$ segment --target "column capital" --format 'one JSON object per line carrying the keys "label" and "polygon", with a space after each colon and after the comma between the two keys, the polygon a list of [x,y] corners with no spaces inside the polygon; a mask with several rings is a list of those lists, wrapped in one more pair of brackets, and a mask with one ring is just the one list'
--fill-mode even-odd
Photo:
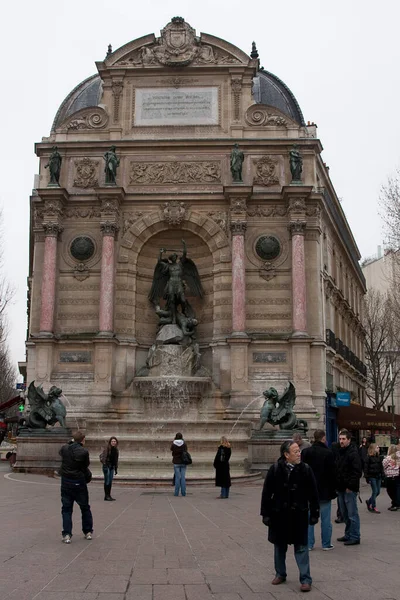
{"label": "column capital", "polygon": [[244,236],[247,228],[247,223],[244,221],[232,221],[230,225],[232,236],[236,236],[239,235]]}
{"label": "column capital", "polygon": [[104,236],[110,236],[115,237],[118,232],[120,228],[118,224],[116,222],[112,221],[102,221],[100,224],[100,228],[103,235]]}
{"label": "column capital", "polygon": [[299,220],[301,219],[295,221],[291,221],[288,225],[288,228],[292,236],[296,235],[300,235],[304,236],[307,223],[305,220]]}
{"label": "column capital", "polygon": [[53,237],[58,238],[59,234],[61,234],[64,228],[59,223],[55,222],[43,222],[43,227],[45,234],[46,237]]}

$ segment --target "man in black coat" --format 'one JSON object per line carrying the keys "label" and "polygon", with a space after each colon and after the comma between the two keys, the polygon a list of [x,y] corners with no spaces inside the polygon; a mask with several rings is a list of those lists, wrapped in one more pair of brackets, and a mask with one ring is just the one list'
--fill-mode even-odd
{"label": "man in black coat", "polygon": [[[334,548],[331,542],[332,531],[331,516],[331,501],[336,497],[335,486],[335,462],[333,452],[326,445],[326,435],[325,431],[319,429],[314,432],[314,442],[311,447],[303,450],[301,454],[302,461],[308,464],[312,469],[317,483],[321,521],[321,531],[322,549],[326,551]],[[308,534],[308,544],[309,550],[313,549],[315,542],[314,529],[314,525],[309,525]]]}
{"label": "man in black coat", "polygon": [[286,556],[288,544],[294,544],[294,553],[300,574],[301,591],[306,592],[311,590],[312,579],[310,573],[308,543],[308,524],[317,524],[319,517],[319,502],[316,482],[311,468],[305,463],[301,462],[301,454],[298,444],[290,440],[283,443],[280,450],[281,455],[279,459],[269,470],[265,480],[262,494],[261,509],[264,524],[269,527],[268,540],[274,544],[275,577],[272,582],[273,585],[278,585],[286,581]]}
{"label": "man in black coat", "polygon": [[93,520],[89,502],[89,498],[87,484],[91,478],[89,454],[88,450],[84,448],[85,440],[85,433],[78,431],[73,434],[73,441],[65,445],[60,449],[59,453],[62,459],[62,464],[60,469],[61,479],[61,491],[62,513],[63,528],[62,533],[62,541],[67,544],[71,543],[72,533],[72,515],[74,501],[78,504],[81,510],[82,516],[82,528],[85,539],[92,540],[93,524]]}
{"label": "man in black coat", "polygon": [[337,479],[336,488],[338,492],[338,499],[340,507],[345,523],[345,534],[337,540],[348,546],[360,544],[360,521],[358,511],[357,500],[359,493],[360,479],[362,475],[362,466],[357,447],[351,441],[351,436],[348,430],[342,429],[339,434],[340,449],[336,459],[336,467]]}

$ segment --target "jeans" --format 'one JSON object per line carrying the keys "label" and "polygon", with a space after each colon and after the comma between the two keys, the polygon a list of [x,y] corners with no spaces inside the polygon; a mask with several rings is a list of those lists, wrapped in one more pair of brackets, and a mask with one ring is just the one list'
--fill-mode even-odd
{"label": "jeans", "polygon": [[113,480],[114,472],[114,467],[108,467],[107,465],[103,465],[103,468],[102,468],[104,476],[104,484],[107,485],[111,485]]}
{"label": "jeans", "polygon": [[175,484],[175,490],[174,495],[177,496],[179,495],[179,490],[181,490],[181,495],[186,497],[186,481],[185,477],[186,469],[186,465],[180,464],[174,464]]}
{"label": "jeans", "polygon": [[221,487],[221,498],[229,498],[229,487]]}
{"label": "jeans", "polygon": [[89,497],[87,485],[85,482],[78,482],[62,478],[61,483],[62,518],[63,526],[62,534],[63,536],[67,534],[72,535],[72,517],[74,500],[78,504],[81,510],[82,518],[82,530],[84,534],[93,532],[93,520],[89,502]]}
{"label": "jeans", "polygon": [[360,540],[360,521],[358,512],[357,501],[358,493],[352,491],[348,492],[339,491],[338,494],[338,499],[340,507],[345,523],[345,529],[344,538],[351,540]]}
{"label": "jeans", "polygon": [[371,507],[372,508],[376,508],[376,500],[377,496],[379,496],[381,488],[381,478],[369,478],[369,480],[371,487],[372,493],[370,498],[367,502]]}
{"label": "jeans", "polygon": [[[299,569],[300,576],[299,578],[301,584],[312,584],[312,579],[310,573],[309,555],[308,546],[294,545],[294,554],[297,565]],[[286,570],[286,562],[287,544],[279,545],[274,544],[274,561],[276,576],[286,579],[287,575]]]}
{"label": "jeans", "polygon": [[[321,531],[321,539],[323,548],[329,548],[331,545],[332,525],[331,522],[331,501],[324,502],[320,502],[319,507],[320,505]],[[308,547],[313,548],[315,544],[314,526],[309,524],[308,531]]]}

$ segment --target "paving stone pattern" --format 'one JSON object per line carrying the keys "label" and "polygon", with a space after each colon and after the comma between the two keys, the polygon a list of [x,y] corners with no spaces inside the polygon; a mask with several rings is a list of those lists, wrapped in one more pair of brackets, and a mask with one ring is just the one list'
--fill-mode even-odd
{"label": "paving stone pattern", "polygon": [[[299,592],[298,573],[290,547],[288,554],[288,581],[280,586],[272,586],[273,570],[273,546],[267,542],[267,531],[259,516],[261,482],[250,486],[232,486],[229,500],[217,500],[216,488],[188,487],[187,498],[173,497],[172,488],[134,488],[115,485],[112,492],[117,502],[104,502],[101,485],[90,483],[90,494],[95,526],[93,541],[84,541],[80,528],[80,510],[74,510],[74,535],[71,545],[61,544],[61,526],[59,481],[45,477],[10,473],[3,463],[0,468],[0,506],[2,543],[0,547],[0,600],[221,600],[294,600],[305,595]],[[388,500],[384,489],[377,503],[383,514],[378,515],[367,513],[364,502],[360,507],[362,526],[362,542],[360,546],[345,547],[335,539],[343,533],[343,526],[334,524],[334,550],[326,552],[321,551],[318,525],[315,550],[310,554],[313,588],[307,597],[311,600],[400,600],[399,538],[400,530],[400,512],[387,512]],[[365,501],[368,489],[366,485],[361,492]]]}

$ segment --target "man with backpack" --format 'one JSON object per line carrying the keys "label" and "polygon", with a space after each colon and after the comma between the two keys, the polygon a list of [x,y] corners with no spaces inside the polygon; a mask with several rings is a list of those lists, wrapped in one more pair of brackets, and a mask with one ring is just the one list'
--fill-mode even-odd
{"label": "man with backpack", "polygon": [[89,502],[89,497],[87,485],[90,482],[92,475],[89,469],[90,460],[88,450],[84,448],[85,440],[85,433],[78,431],[73,434],[73,440],[61,448],[59,452],[62,462],[60,470],[61,482],[62,522],[63,520],[62,541],[67,544],[71,543],[72,533],[72,515],[74,501],[78,504],[81,510],[82,518],[82,530],[86,540],[91,540],[93,531],[93,520]]}

